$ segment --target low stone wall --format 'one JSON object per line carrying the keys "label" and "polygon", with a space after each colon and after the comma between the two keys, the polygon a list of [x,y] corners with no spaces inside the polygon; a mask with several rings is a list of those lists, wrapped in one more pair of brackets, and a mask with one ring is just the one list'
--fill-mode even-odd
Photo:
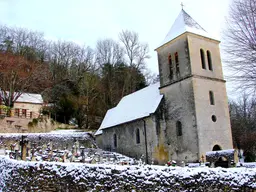
{"label": "low stone wall", "polygon": [[86,148],[96,147],[96,145],[94,139],[89,133],[83,132],[72,132],[68,133],[62,133],[64,134],[56,133],[27,133],[19,134],[21,133],[13,134],[1,134],[0,132],[0,148],[4,148],[5,145],[9,151],[10,149],[10,145],[15,143],[19,145],[19,141],[20,141],[22,136],[26,136],[27,139],[29,143],[28,143],[31,149],[31,146],[34,142],[37,146],[41,146],[45,145],[45,146],[49,143],[51,143],[53,149],[57,149],[62,150],[67,149],[71,150],[73,145],[74,145],[75,141],[78,141],[80,146],[84,146]]}
{"label": "low stone wall", "polygon": [[72,163],[66,164],[62,163],[36,162],[26,162],[7,159],[6,157],[0,157],[0,190],[9,192],[30,191],[56,191],[60,192],[101,191],[183,191],[252,191],[256,190],[256,169],[238,168],[231,168],[227,169],[219,168],[187,168],[175,167],[153,166],[134,166],[100,165],[79,164]]}
{"label": "low stone wall", "polygon": [[0,133],[45,133],[49,132],[58,128],[67,129],[71,129],[75,128],[74,126],[57,122],[45,116],[43,116],[43,117],[35,119],[16,117],[8,117],[0,118]]}

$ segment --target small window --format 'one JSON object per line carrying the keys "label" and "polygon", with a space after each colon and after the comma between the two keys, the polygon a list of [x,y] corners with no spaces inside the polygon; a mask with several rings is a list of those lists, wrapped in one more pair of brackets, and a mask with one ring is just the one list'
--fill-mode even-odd
{"label": "small window", "polygon": [[178,54],[176,51],[175,56],[176,70],[176,74],[178,78],[180,76],[180,72],[179,61]]}
{"label": "small window", "polygon": [[211,105],[215,105],[214,96],[213,92],[211,91],[209,91],[209,97],[210,103]]}
{"label": "small window", "polygon": [[177,136],[182,136],[182,125],[180,121],[177,121],[176,124]]}
{"label": "small window", "polygon": [[213,116],[211,117],[213,122],[216,122],[217,120],[216,116],[215,115],[211,115]]}
{"label": "small window", "polygon": [[205,57],[204,50],[202,49],[200,49],[201,62],[203,70],[204,69],[206,69],[205,61]]}
{"label": "small window", "polygon": [[19,117],[19,113],[21,113],[18,111],[21,111],[17,108],[15,108],[15,116],[18,117]]}
{"label": "small window", "polygon": [[139,129],[136,129],[136,143],[139,144],[140,142],[140,133]]}
{"label": "small window", "polygon": [[22,117],[25,117],[26,119],[27,111],[26,109],[22,109]]}
{"label": "small window", "polygon": [[169,74],[170,79],[173,79],[173,67],[171,55],[169,55],[168,60],[169,65],[169,69],[170,75]]}
{"label": "small window", "polygon": [[117,145],[117,135],[115,134],[113,136],[114,146],[116,149]]}
{"label": "small window", "polygon": [[207,54],[208,66],[209,70],[213,71],[212,64],[211,54],[209,50],[207,50]]}

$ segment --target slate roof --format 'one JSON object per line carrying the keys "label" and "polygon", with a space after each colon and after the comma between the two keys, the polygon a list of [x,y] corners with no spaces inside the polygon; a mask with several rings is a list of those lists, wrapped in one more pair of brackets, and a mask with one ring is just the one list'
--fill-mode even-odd
{"label": "slate roof", "polygon": [[219,41],[218,39],[210,34],[202,27],[186,12],[182,9],[172,26],[165,38],[157,48],[158,48],[167,43],[186,32],[194,33],[195,34]]}
{"label": "slate roof", "polygon": [[159,88],[160,84],[156,83],[126,96],[121,99],[117,106],[107,111],[107,112],[98,131],[94,134],[97,135],[101,134],[103,129],[109,128],[118,125],[136,120],[141,118],[146,117],[155,112],[161,101],[164,95],[160,95]]}

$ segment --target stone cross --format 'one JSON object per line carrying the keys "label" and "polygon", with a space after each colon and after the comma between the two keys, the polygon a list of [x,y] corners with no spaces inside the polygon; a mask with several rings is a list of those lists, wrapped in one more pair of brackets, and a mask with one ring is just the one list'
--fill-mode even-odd
{"label": "stone cross", "polygon": [[183,11],[183,9],[184,5],[182,1],[181,4],[180,4]]}

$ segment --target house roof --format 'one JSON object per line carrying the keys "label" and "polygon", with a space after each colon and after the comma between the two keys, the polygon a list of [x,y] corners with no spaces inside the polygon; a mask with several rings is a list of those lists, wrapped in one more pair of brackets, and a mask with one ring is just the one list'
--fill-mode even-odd
{"label": "house roof", "polygon": [[24,93],[22,93],[18,99],[15,101],[18,102],[33,103],[39,104],[43,104],[43,99],[41,94]]}
{"label": "house roof", "polygon": [[[39,104],[43,104],[43,99],[41,94],[27,93],[22,93],[15,102],[26,103],[32,103]],[[2,94],[1,90],[0,93],[1,94]],[[9,94],[9,92],[6,93]],[[17,94],[16,91],[15,94]]]}
{"label": "house roof", "polygon": [[165,38],[157,48],[158,48],[167,43],[186,32],[194,33],[195,34],[219,41],[218,38],[217,38],[210,34],[193,19],[187,12],[182,9],[172,26]]}
{"label": "house roof", "polygon": [[160,84],[156,83],[126,96],[121,99],[117,106],[107,111],[107,112],[98,131],[94,134],[97,135],[101,134],[103,129],[109,128],[118,125],[139,119],[145,117],[146,117],[155,112],[161,101],[164,95],[160,95],[159,89],[158,89]]}

